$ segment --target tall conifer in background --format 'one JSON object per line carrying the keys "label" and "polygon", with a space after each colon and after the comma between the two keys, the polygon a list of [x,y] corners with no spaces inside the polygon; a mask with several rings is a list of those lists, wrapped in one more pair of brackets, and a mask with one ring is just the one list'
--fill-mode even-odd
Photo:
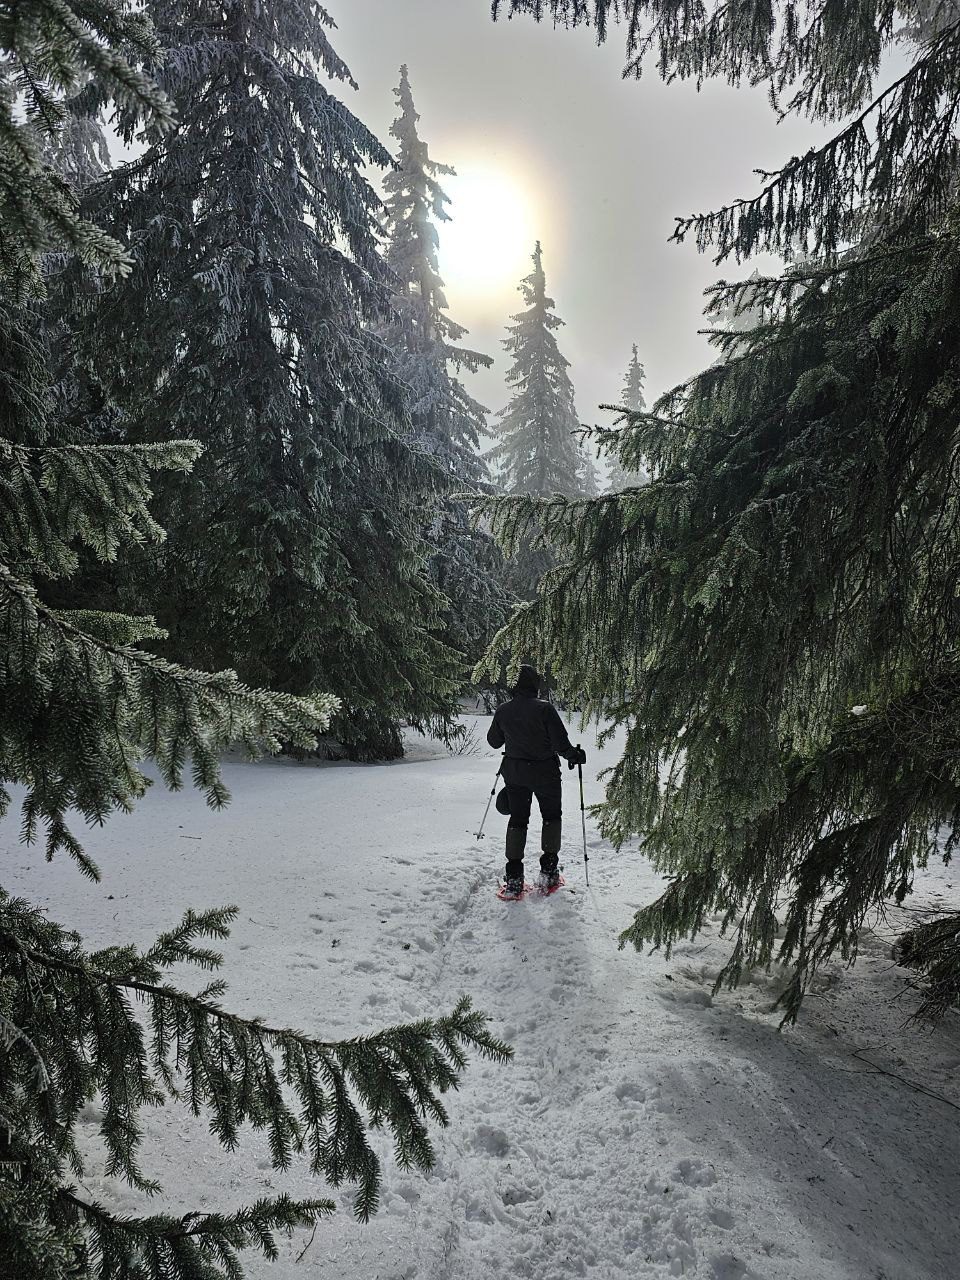
{"label": "tall conifer in background", "polygon": [[[386,151],[318,77],[349,81],[349,72],[327,39],[330,16],[311,0],[294,0],[269,9],[245,1],[152,0],[150,8],[163,50],[152,70],[177,109],[177,126],[165,132],[148,126],[145,152],[90,188],[84,205],[99,222],[132,245],[133,269],[121,283],[87,291],[84,309],[76,313],[77,276],[61,290],[61,308],[73,316],[77,362],[90,373],[80,408],[101,438],[161,440],[189,435],[205,447],[195,475],[158,491],[158,516],[170,533],[162,554],[142,558],[137,571],[142,590],[163,601],[160,620],[171,635],[163,651],[198,664],[232,666],[244,679],[297,693],[331,689],[343,701],[327,745],[359,759],[400,754],[402,720],[443,732],[450,725],[461,675],[456,655],[440,641],[443,600],[425,572],[421,514],[442,484],[429,460],[409,445],[405,394],[379,331],[391,314],[390,276],[379,245],[380,202],[363,174],[364,165],[388,165]],[[131,585],[126,579],[105,593],[105,602],[131,600]],[[122,136],[132,142],[137,124],[121,114]]]}
{"label": "tall conifer in background", "polygon": [[[628,72],[639,73],[646,50],[659,50],[661,74],[767,83],[788,109],[843,122],[833,139],[769,176],[761,194],[678,224],[675,236],[741,259],[764,249],[800,259],[781,277],[715,287],[713,315],[757,309],[769,322],[716,339],[725,358],[632,419],[620,452],[626,466],[650,458],[657,479],[641,490],[580,506],[505,498],[495,520],[513,542],[530,523],[563,550],[534,607],[517,615],[505,636],[525,656],[550,665],[562,685],[589,710],[627,726],[624,754],[609,781],[602,825],[615,841],[640,831],[659,867],[674,877],[661,899],[638,914],[623,938],[645,948],[697,932],[709,913],[719,913],[735,935],[725,979],[735,983],[744,966],[777,958],[794,967],[784,1005],[794,1015],[811,972],[832,954],[853,955],[861,926],[882,903],[909,894],[915,868],[960,841],[960,482],[960,220],[957,130],[960,123],[960,15],[955,4],[709,4],[691,18],[688,7],[645,0],[504,0],[493,8],[593,23],[601,40],[616,17],[629,21]],[[960,918],[952,916],[908,934],[900,954],[931,978],[926,1010],[938,1013],[960,1001]],[[913,43],[908,69],[873,101],[874,77],[906,19]]]}
{"label": "tall conifer in background", "polygon": [[439,494],[426,531],[434,581],[445,597],[446,639],[475,662],[489,638],[505,618],[509,602],[503,586],[503,558],[489,534],[473,527],[465,503],[450,494],[490,487],[490,474],[478,448],[488,412],[465,390],[459,375],[492,365],[491,358],[458,345],[467,331],[449,317],[438,266],[438,235],[435,223],[449,220],[448,199],[437,179],[455,171],[430,159],[427,144],[418,136],[418,120],[406,66],[402,66],[395,94],[399,111],[390,131],[398,143],[395,168],[385,178],[388,241],[387,261],[400,287],[394,301],[396,316],[383,332],[395,358],[399,375],[409,390],[412,441],[438,467],[445,490]]}
{"label": "tall conifer in background", "polygon": [[[621,403],[626,411],[634,414],[642,411],[647,407],[643,389],[645,377],[644,365],[639,361],[638,348],[634,343],[621,395]],[[625,468],[617,452],[615,441],[611,446],[609,455],[611,459],[607,492],[616,493],[628,488],[641,486],[649,482],[649,475],[645,467],[634,470]]]}
{"label": "tall conifer in background", "polygon": [[598,496],[600,492],[600,486],[596,462],[589,444],[581,439],[578,443],[579,462],[577,484],[577,491],[582,497],[592,498]]}
{"label": "tall conifer in background", "polygon": [[[498,442],[486,455],[495,463],[503,492],[539,497],[580,495],[590,480],[576,434],[579,429],[572,384],[567,371],[570,366],[560,351],[554,332],[565,323],[554,313],[555,301],[547,295],[541,245],[538,240],[533,256],[533,270],[518,286],[527,308],[514,316],[503,344],[513,361],[505,376],[514,394],[492,427]],[[513,578],[519,594],[529,596],[552,559],[549,549],[533,540],[523,539],[510,546]]]}
{"label": "tall conifer in background", "polygon": [[567,372],[569,365],[560,352],[554,332],[565,323],[554,313],[555,301],[547,295],[541,245],[538,240],[532,259],[534,269],[518,286],[527,309],[514,316],[503,345],[513,361],[505,377],[514,394],[506,407],[498,413],[494,429],[499,441],[486,455],[497,464],[503,490],[511,494],[575,496],[579,491],[578,478],[581,466],[575,433],[579,428],[572,383]]}

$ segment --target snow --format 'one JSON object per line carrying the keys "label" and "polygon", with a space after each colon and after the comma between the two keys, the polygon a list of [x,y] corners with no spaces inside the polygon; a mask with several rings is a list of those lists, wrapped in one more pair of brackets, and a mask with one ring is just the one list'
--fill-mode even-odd
{"label": "snow", "polygon": [[[857,967],[829,966],[805,1004],[799,1027],[780,1032],[772,1004],[783,975],[757,974],[735,993],[710,994],[728,947],[713,928],[667,957],[617,950],[617,933],[657,892],[659,878],[635,846],[615,855],[589,824],[590,890],[584,884],[575,774],[564,773],[566,887],[551,897],[502,904],[495,896],[504,819],[491,808],[483,844],[474,838],[497,764],[492,751],[451,756],[436,744],[416,739],[406,760],[383,766],[321,766],[278,760],[224,766],[234,802],[225,813],[211,813],[198,795],[153,789],[135,812],[86,837],[105,879],[89,885],[65,858],[47,867],[40,853],[19,848],[15,813],[0,824],[8,888],[42,904],[93,945],[130,939],[145,945],[186,910],[234,901],[241,913],[224,949],[231,1007],[333,1038],[448,1009],[467,991],[517,1050],[508,1067],[474,1061],[449,1105],[452,1127],[436,1135],[437,1167],[429,1177],[400,1172],[387,1161],[381,1213],[365,1228],[353,1222],[346,1187],[336,1217],[285,1242],[277,1265],[248,1254],[248,1274],[261,1280],[453,1280],[692,1277],[696,1280],[944,1280],[955,1275],[960,1234],[953,1209],[960,1187],[960,1036],[956,1019],[932,1031],[904,1025],[912,1005],[889,945],[906,913],[895,912],[866,937]],[[278,1176],[257,1136],[245,1134],[237,1153],[222,1153],[201,1122],[172,1105],[145,1116],[144,1170],[164,1182],[164,1206],[224,1210],[270,1193],[322,1194],[302,1167]],[[923,874],[910,908],[958,900],[952,869],[940,867]],[[120,1210],[143,1207],[136,1194],[100,1176],[95,1154],[83,1188]],[[603,794],[595,773],[615,758],[616,743],[599,753],[589,747],[588,804]],[[98,1112],[94,1103],[84,1113],[89,1149]]]}

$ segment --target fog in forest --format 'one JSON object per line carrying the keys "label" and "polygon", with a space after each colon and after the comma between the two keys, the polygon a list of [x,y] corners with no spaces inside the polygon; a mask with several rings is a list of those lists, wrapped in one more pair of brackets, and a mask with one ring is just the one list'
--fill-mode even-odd
{"label": "fog in forest", "polygon": [[[676,217],[717,207],[757,190],[756,168],[773,169],[827,136],[826,130],[803,119],[777,120],[764,91],[708,83],[700,93],[692,83],[663,84],[653,68],[640,82],[622,79],[622,32],[598,48],[590,31],[540,28],[525,17],[491,23],[487,0],[354,0],[332,11],[339,29],[337,44],[360,88],[342,91],[346,102],[388,146],[399,65],[407,63],[422,133],[433,159],[456,167],[458,178],[445,179],[453,222],[440,228],[441,265],[452,315],[469,328],[471,344],[495,357],[495,365],[470,379],[471,390],[494,412],[507,401],[501,345],[505,319],[520,308],[515,279],[503,276],[513,260],[511,222],[519,222],[542,240],[548,288],[566,325],[560,334],[583,422],[607,421],[596,406],[618,399],[631,345],[636,341],[654,397],[716,358],[702,335],[703,290],[716,280],[774,267],[774,260],[758,256],[745,268],[729,261],[718,267],[691,242],[668,243]],[[474,270],[463,279],[459,222],[486,226],[485,210],[471,211],[489,180],[516,195],[512,219],[504,208],[504,251],[484,264],[497,283],[478,289]],[[520,269],[526,275],[532,243],[521,256]]]}

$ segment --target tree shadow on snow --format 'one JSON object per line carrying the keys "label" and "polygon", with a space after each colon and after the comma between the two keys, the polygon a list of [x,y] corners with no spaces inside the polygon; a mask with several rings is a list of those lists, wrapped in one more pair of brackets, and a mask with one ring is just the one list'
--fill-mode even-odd
{"label": "tree shadow on snow", "polygon": [[[960,1194],[960,1110],[873,1069],[870,1063],[959,1102],[951,1080],[960,1059],[956,1024],[930,1032],[903,1024],[908,1011],[892,1001],[897,981],[887,966],[874,965],[874,973],[849,978],[837,967],[825,991],[805,1004],[798,1027],[779,1032],[767,999],[761,1012],[755,986],[711,1000],[703,980],[684,983],[682,974],[660,998],[683,1005],[683,1017],[697,1024],[691,1043],[700,1056],[658,1063],[660,1119],[671,1129],[681,1131],[722,1182],[725,1171],[746,1172],[751,1185],[769,1183],[774,1200],[794,1211],[798,1234],[819,1239],[829,1272],[863,1280],[944,1280],[955,1273],[960,1244],[960,1225],[951,1209]],[[816,1274],[810,1258],[803,1258],[802,1275]],[[759,1204],[750,1215],[759,1218],[770,1205]]]}

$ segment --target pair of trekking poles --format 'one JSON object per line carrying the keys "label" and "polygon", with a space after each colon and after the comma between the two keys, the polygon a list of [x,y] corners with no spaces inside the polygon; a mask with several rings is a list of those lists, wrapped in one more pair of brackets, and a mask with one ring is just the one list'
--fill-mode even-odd
{"label": "pair of trekking poles", "polygon": [[[583,858],[585,874],[585,885],[589,888],[588,858],[585,825],[585,809],[582,768],[582,763],[578,761],[578,768],[581,820],[583,844]],[[492,803],[496,793],[497,785],[502,769],[502,759],[501,759],[485,809],[479,830],[475,834],[478,841],[483,839],[483,829]]]}

